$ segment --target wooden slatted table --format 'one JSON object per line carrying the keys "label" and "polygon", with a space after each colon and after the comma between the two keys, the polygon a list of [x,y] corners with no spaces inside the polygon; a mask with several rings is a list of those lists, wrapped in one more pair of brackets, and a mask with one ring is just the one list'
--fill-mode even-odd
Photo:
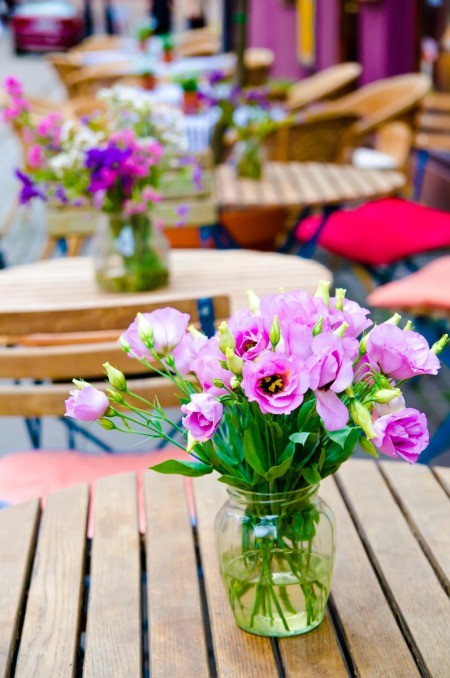
{"label": "wooden slatted table", "polygon": [[370,200],[398,193],[402,190],[406,182],[406,177],[400,172],[389,170],[366,170],[347,165],[307,162],[303,163],[295,162],[284,163],[278,162],[269,162],[264,165],[264,174],[261,181],[238,178],[234,169],[227,165],[218,166],[215,173],[217,198],[220,210],[273,207],[322,207],[328,205],[339,205],[349,202]]}
{"label": "wooden slatted table", "polygon": [[0,676],[20,678],[64,676],[182,678],[217,676],[230,678],[291,677],[337,678],[343,676],[412,678],[419,675],[443,678],[450,675],[450,534],[450,468],[412,467],[403,462],[351,460],[336,475],[322,483],[321,494],[336,513],[338,529],[336,562],[328,613],[320,628],[304,636],[272,641],[242,632],[235,626],[219,576],[213,529],[214,516],[225,499],[226,489],[210,476],[193,481],[196,517],[191,521],[186,481],[179,476],[161,476],[149,471],[144,474],[143,489],[147,526],[145,535],[139,535],[136,478],[132,473],[102,479],[96,484],[94,540],[85,538],[90,499],[87,485],[74,486],[50,496],[42,515],[37,500],[0,510]]}

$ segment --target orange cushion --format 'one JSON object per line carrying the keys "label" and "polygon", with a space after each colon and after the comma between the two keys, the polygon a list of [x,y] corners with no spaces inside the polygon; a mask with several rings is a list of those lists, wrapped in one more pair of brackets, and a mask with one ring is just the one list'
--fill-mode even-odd
{"label": "orange cushion", "polygon": [[373,306],[392,309],[442,311],[447,314],[450,310],[450,256],[442,256],[427,265],[417,272],[400,279],[381,286],[372,292],[368,298],[368,303]]}
{"label": "orange cushion", "polygon": [[86,454],[69,451],[53,451],[45,452],[40,450],[32,452],[14,453],[0,459],[0,503],[14,504],[40,497],[44,502],[48,494],[70,486],[82,483],[92,484],[92,499],[88,525],[88,535],[93,536],[93,510],[95,481],[99,478],[132,471],[138,473],[139,527],[141,532],[145,532],[145,516],[141,480],[142,474],[147,468],[170,458],[188,457],[178,447],[165,450],[139,454]]}

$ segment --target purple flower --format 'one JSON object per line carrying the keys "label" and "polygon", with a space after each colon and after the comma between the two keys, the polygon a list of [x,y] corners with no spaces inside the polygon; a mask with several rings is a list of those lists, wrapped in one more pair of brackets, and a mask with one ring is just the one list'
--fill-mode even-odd
{"label": "purple flower", "polygon": [[19,195],[19,200],[21,204],[26,204],[36,197],[41,199],[45,201],[46,197],[42,191],[38,189],[36,184],[32,180],[29,176],[19,170],[16,170],[15,173],[17,177],[22,183],[21,189]]}
{"label": "purple flower", "polygon": [[307,365],[310,372],[310,386],[315,392],[317,401],[316,408],[323,421],[325,428],[330,431],[339,430],[345,426],[349,416],[348,409],[336,394],[342,392],[352,383],[354,375],[352,361],[345,349],[344,342],[333,333],[329,332],[314,337],[311,342],[311,349],[313,354],[307,361]]}
{"label": "purple flower", "polygon": [[255,362],[245,362],[243,366],[243,374],[242,387],[247,397],[250,402],[256,401],[263,413],[288,414],[297,408],[303,401],[303,397],[309,386],[309,375],[305,363],[299,359],[292,359],[287,356],[271,352],[261,354]]}
{"label": "purple flower", "polygon": [[177,221],[175,225],[178,227],[182,227],[185,224],[190,211],[190,206],[185,204],[184,204],[177,206],[176,211],[177,215],[181,218]]}
{"label": "purple flower", "polygon": [[203,188],[203,170],[199,162],[195,162],[193,166],[192,173],[192,179],[194,186],[197,191],[201,191]]}
{"label": "purple flower", "polygon": [[[151,327],[151,338],[154,349],[158,355],[165,355],[172,352],[180,343],[185,336],[188,322],[189,322],[189,315],[170,307],[158,309],[150,313],[141,314]],[[144,345],[139,335],[138,326],[138,318],[136,318],[122,335],[121,340],[125,343],[129,345],[131,350],[138,359],[146,358],[148,359],[152,357],[150,350]]]}
{"label": "purple flower", "polygon": [[263,319],[259,316],[253,314],[248,310],[244,310],[231,317],[228,323],[228,327],[235,339],[235,354],[247,361],[256,358],[261,352],[266,350],[270,344],[269,333],[264,326]]}
{"label": "purple flower", "polygon": [[426,448],[429,442],[429,436],[426,418],[424,414],[413,408],[407,408],[398,412],[380,417],[374,423],[374,429],[378,437],[372,441],[379,448],[382,453],[395,458],[400,456],[410,463],[416,462],[420,453]]}
{"label": "purple flower", "polygon": [[357,338],[362,332],[373,324],[371,320],[366,317],[370,312],[352,300],[344,299],[343,306],[343,310],[339,310],[335,308],[336,298],[332,297],[330,300],[329,319],[331,329],[335,329],[345,321],[349,326],[346,331],[345,337]]}
{"label": "purple flower", "polygon": [[107,396],[103,392],[98,390],[91,386],[87,386],[80,390],[76,390],[70,391],[70,398],[65,401],[66,407],[66,411],[65,416],[75,418],[84,421],[96,421],[104,416],[109,406],[109,402]]}
{"label": "purple flower", "polygon": [[9,96],[13,98],[19,98],[23,97],[23,86],[21,82],[15,78],[9,75],[4,81],[4,87]]}
{"label": "purple flower", "polygon": [[[191,369],[196,375],[204,391],[216,396],[225,394],[230,387],[230,379],[234,376],[232,372],[221,366],[220,361],[224,361],[224,355],[218,345],[216,337],[212,337],[198,350],[197,357],[191,362]],[[214,384],[214,380],[221,380],[226,388],[219,387]]]}
{"label": "purple flower", "polygon": [[186,416],[182,418],[182,423],[190,432],[195,440],[202,442],[208,440],[213,436],[219,425],[223,415],[223,405],[214,397],[207,393],[192,394],[190,402],[181,406],[181,410]]}
{"label": "purple flower", "polygon": [[193,361],[198,357],[198,353],[201,348],[207,341],[206,335],[193,335],[189,331],[173,351],[173,356],[176,368],[181,375],[185,375],[192,370]]}
{"label": "purple flower", "polygon": [[213,86],[221,82],[225,79],[225,75],[224,71],[220,70],[212,70],[207,76],[207,78],[209,85]]}
{"label": "purple flower", "polygon": [[366,351],[368,360],[373,366],[377,366],[388,376],[398,380],[408,379],[420,374],[437,374],[440,366],[439,359],[430,349],[426,339],[418,333],[408,330],[403,330],[396,326],[388,323],[384,323],[374,328],[369,334],[366,345]]}

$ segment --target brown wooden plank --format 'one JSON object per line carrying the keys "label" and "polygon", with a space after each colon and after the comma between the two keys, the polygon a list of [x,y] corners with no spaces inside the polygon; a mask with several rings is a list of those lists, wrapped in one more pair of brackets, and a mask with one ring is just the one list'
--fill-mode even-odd
{"label": "brown wooden plank", "polygon": [[312,163],[290,163],[290,169],[293,179],[298,190],[299,200],[303,206],[303,204],[312,205],[317,204],[321,204],[322,200],[321,189],[321,184],[311,172],[310,167]]}
{"label": "brown wooden plank", "polygon": [[210,476],[194,480],[194,491],[198,523],[199,543],[207,596],[217,668],[219,678],[233,678],[240,676],[247,678],[260,678],[264,676],[277,676],[277,670],[269,639],[243,632],[236,626],[220,575],[216,549],[214,526],[214,517],[226,499],[226,488]]}
{"label": "brown wooden plank", "polygon": [[411,466],[387,461],[381,464],[382,472],[397,500],[400,504],[413,531],[419,540],[446,591],[450,594],[450,501],[445,491],[439,484],[428,467],[424,465]]}
{"label": "brown wooden plank", "polygon": [[19,678],[59,676],[75,676],[78,633],[82,599],[88,501],[88,486],[78,485],[53,494],[48,497],[41,523],[19,652],[15,676]]}
{"label": "brown wooden plank", "polygon": [[349,675],[340,653],[335,633],[328,614],[318,628],[304,635],[279,640],[279,645],[287,678],[300,676],[304,678],[339,678]]}
{"label": "brown wooden plank", "polygon": [[443,467],[435,466],[431,468],[433,472],[445,490],[450,497],[450,467]]}
{"label": "brown wooden plank", "polygon": [[33,549],[39,514],[39,500],[35,500],[0,510],[0,629],[0,678],[6,678],[11,675],[10,667],[15,647],[18,631],[18,625],[24,600],[29,573],[34,553]]}
{"label": "brown wooden plank", "polygon": [[221,207],[241,207],[241,199],[238,193],[239,188],[234,169],[227,165],[221,165],[215,169],[215,180],[218,202]]}
{"label": "brown wooden plank", "polygon": [[186,676],[209,677],[208,663],[193,537],[185,491],[185,480],[179,476],[162,476],[150,470],[144,476],[147,533],[146,538],[148,614],[149,621],[150,670],[152,678],[180,678]]}
{"label": "brown wooden plank", "polygon": [[297,206],[304,203],[305,201],[299,190],[295,177],[291,172],[291,167],[292,163],[287,163],[276,162],[270,163],[273,176],[277,182],[278,190],[278,204],[281,206]]}
{"label": "brown wooden plank", "polygon": [[450,603],[430,564],[410,529],[375,463],[364,460],[355,460],[341,467],[338,477],[360,532],[373,559],[387,596],[399,616],[402,631],[414,646],[414,653],[421,669],[436,677],[450,674],[450,646],[449,639],[450,617]]}
{"label": "brown wooden plank", "polygon": [[91,560],[90,587],[88,606],[84,674],[85,678],[96,677],[121,678],[125,676],[138,677],[142,675],[141,601],[140,584],[140,546],[138,524],[136,475],[130,473],[103,478],[96,483],[94,533]]}
{"label": "brown wooden plank", "polygon": [[[383,675],[410,678],[419,674],[410,652],[387,601],[342,498],[333,479],[330,478],[321,483],[320,495],[330,506],[335,513],[337,526],[337,543],[335,567],[332,586],[332,596],[357,674],[369,678]],[[368,615],[370,610],[370,623],[364,622]]]}

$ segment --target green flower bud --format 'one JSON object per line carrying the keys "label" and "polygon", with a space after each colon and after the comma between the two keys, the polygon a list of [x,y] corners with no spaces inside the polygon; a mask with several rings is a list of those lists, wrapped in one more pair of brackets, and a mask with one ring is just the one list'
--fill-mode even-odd
{"label": "green flower bud", "polygon": [[329,291],[330,285],[330,281],[320,280],[319,285],[316,291],[314,296],[322,299],[328,307],[330,303],[330,295]]}
{"label": "green flower bud", "polygon": [[361,438],[359,442],[360,445],[364,452],[368,453],[370,455],[376,459],[380,456],[379,455],[375,446],[368,440],[364,438]]}
{"label": "green flower bud", "polygon": [[130,353],[131,349],[129,342],[126,340],[124,336],[120,336],[119,341],[123,350],[126,352],[124,353]]}
{"label": "green flower bud", "polygon": [[345,333],[349,326],[349,324],[348,323],[344,321],[338,328],[334,330],[334,334],[339,337],[341,338],[344,337]]}
{"label": "green flower bud", "polygon": [[112,430],[116,428],[115,424],[111,420],[104,417],[99,420],[99,424],[101,425],[103,429],[108,430]]}
{"label": "green flower bud", "polygon": [[77,388],[77,389],[81,390],[91,385],[89,383],[83,380],[73,379],[72,378],[72,382]]}
{"label": "green flower bud", "polygon": [[273,321],[271,325],[269,336],[273,351],[280,341],[281,337],[281,332],[277,315],[275,315]]}
{"label": "green flower bud", "polygon": [[235,340],[228,328],[226,321],[222,321],[218,328],[217,340],[220,350],[225,354],[228,349],[235,349]]}
{"label": "green flower bud", "polygon": [[354,423],[362,429],[368,439],[376,438],[377,436],[373,427],[373,423],[371,415],[367,408],[354,398],[350,403],[349,410],[350,408],[350,414]]}
{"label": "green flower bud", "polygon": [[335,308],[338,310],[343,310],[343,307],[346,293],[346,289],[342,288],[337,288],[335,292]]}
{"label": "green flower bud", "polygon": [[242,374],[243,361],[240,357],[235,354],[233,349],[227,347],[226,352],[226,359],[227,367],[233,374],[238,375]]}
{"label": "green flower bud", "polygon": [[260,304],[260,300],[253,290],[249,289],[246,291],[248,298],[249,307],[251,311],[251,312],[255,314],[259,311]]}
{"label": "green flower bud", "polygon": [[111,403],[120,404],[124,404],[125,400],[122,394],[119,392],[113,389],[107,389],[106,391],[108,398]]}
{"label": "green flower bud", "polygon": [[312,335],[315,336],[319,335],[322,331],[323,327],[323,323],[324,319],[323,316],[321,316],[314,326],[312,330]]}
{"label": "green flower bud", "polygon": [[116,389],[119,391],[127,391],[127,384],[126,379],[123,373],[119,370],[110,365],[107,361],[103,366],[107,375],[109,383]]}
{"label": "green flower bud", "polygon": [[216,378],[212,380],[215,387],[220,388],[224,388],[224,384],[222,380],[220,379],[216,379]]}
{"label": "green flower bud", "polygon": [[153,348],[153,329],[151,325],[141,312],[137,314],[138,324],[138,331],[139,337],[146,347]]}
{"label": "green flower bud", "polygon": [[201,338],[205,336],[204,334],[197,329],[194,325],[190,325],[188,328],[188,332],[195,338]]}
{"label": "green flower bud", "polygon": [[448,334],[444,334],[437,342],[435,342],[431,348],[431,351],[437,355],[439,355],[443,350],[449,341],[449,336]]}
{"label": "green flower bud", "polygon": [[400,314],[396,313],[394,315],[390,317],[386,322],[385,320],[385,324],[390,324],[398,326],[402,316]]}
{"label": "green flower bud", "polygon": [[405,325],[403,329],[406,330],[413,330],[414,327],[412,321],[410,320],[408,320]]}
{"label": "green flower bud", "polygon": [[400,388],[396,388],[392,389],[381,389],[377,391],[371,396],[371,400],[378,403],[388,403],[398,397],[402,394]]}
{"label": "green flower bud", "polygon": [[235,374],[230,380],[230,386],[232,390],[235,390],[240,387],[240,380]]}
{"label": "green flower bud", "polygon": [[352,386],[350,385],[345,389],[345,393],[351,398],[354,398],[355,396],[354,391]]}
{"label": "green flower bud", "polygon": [[198,444],[198,441],[193,437],[191,432],[189,430],[187,434],[187,438],[186,453],[190,453],[194,447]]}

